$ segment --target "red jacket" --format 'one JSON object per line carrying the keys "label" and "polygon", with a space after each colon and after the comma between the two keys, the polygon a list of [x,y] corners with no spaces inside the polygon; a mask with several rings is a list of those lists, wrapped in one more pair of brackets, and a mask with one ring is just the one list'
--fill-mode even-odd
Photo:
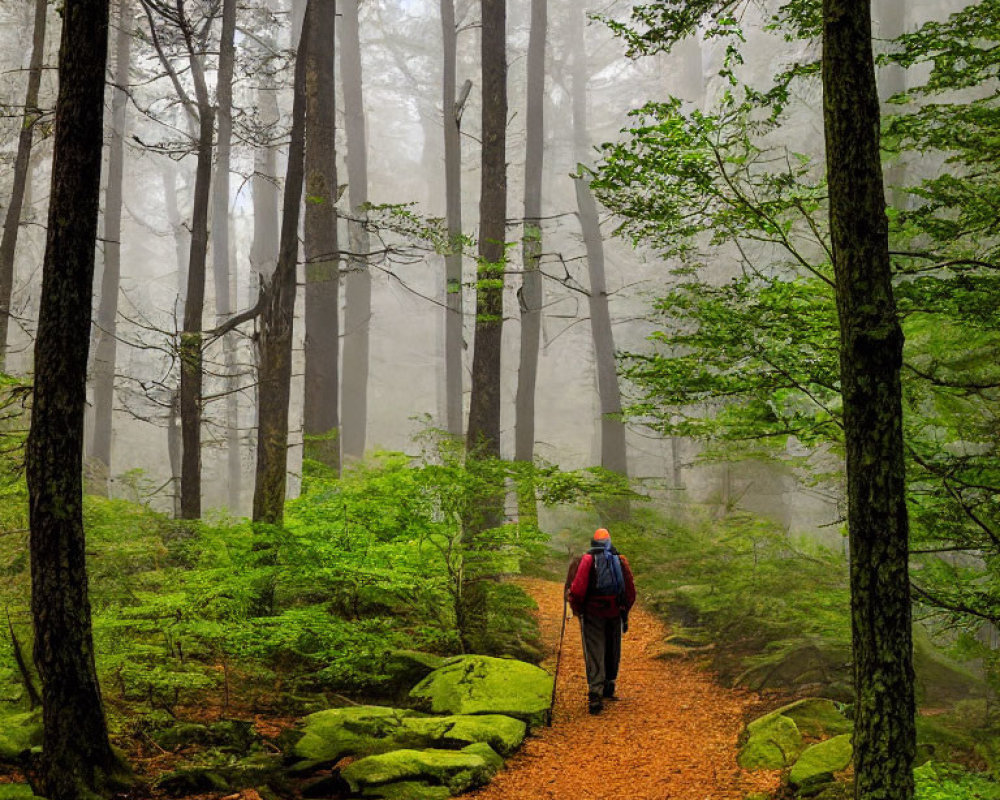
{"label": "red jacket", "polygon": [[617,598],[603,598],[599,599],[588,597],[593,561],[593,556],[587,552],[578,560],[572,561],[567,579],[567,598],[575,615],[580,616],[585,614],[593,616],[610,618],[618,616],[624,611],[630,610],[635,601],[636,594],[632,572],[626,558],[619,554],[624,582],[624,605],[620,605]]}

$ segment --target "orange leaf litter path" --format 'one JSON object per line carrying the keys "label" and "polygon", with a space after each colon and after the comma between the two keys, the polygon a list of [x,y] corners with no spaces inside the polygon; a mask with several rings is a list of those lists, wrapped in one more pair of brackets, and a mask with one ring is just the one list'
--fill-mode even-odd
{"label": "orange leaf litter path", "polygon": [[[743,800],[749,793],[775,790],[779,783],[779,772],[746,772],[736,764],[737,740],[744,721],[744,711],[757,700],[752,694],[723,688],[693,658],[662,658],[667,631],[660,621],[637,606],[631,614],[629,632],[625,635],[617,702],[606,702],[602,715],[589,716],[586,706],[586,682],[578,620],[567,619],[552,727],[538,729],[488,787],[468,795],[476,800]],[[546,665],[553,670],[563,608],[561,584],[540,580],[525,580],[521,583],[536,601],[543,638],[552,655]]]}

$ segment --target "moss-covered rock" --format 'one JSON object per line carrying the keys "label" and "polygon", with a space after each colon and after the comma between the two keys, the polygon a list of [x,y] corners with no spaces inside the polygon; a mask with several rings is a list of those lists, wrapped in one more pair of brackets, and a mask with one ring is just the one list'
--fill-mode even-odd
{"label": "moss-covered rock", "polygon": [[448,661],[445,666],[432,672],[411,691],[410,697],[427,710],[437,713],[462,714],[482,714],[495,713],[522,719],[530,725],[544,724],[548,717],[553,685],[553,677],[543,669],[521,661],[474,655],[457,657]]}
{"label": "moss-covered rock", "polygon": [[834,701],[823,698],[805,698],[778,709],[774,713],[793,719],[800,732],[804,735],[819,739],[851,732],[853,726],[851,721],[840,711]]}
{"label": "moss-covered rock", "polygon": [[489,760],[480,752],[429,749],[425,750],[402,749],[364,758],[352,763],[340,773],[354,792],[359,793],[372,787],[401,782],[419,782],[447,787],[452,793],[456,794],[487,783],[496,771],[495,761]]}
{"label": "moss-covered rock", "polygon": [[0,715],[0,762],[16,762],[20,760],[22,754],[33,747],[40,746],[42,742],[42,727],[40,711]]}
{"label": "moss-covered rock", "polygon": [[850,764],[853,753],[850,734],[843,734],[813,745],[805,749],[793,765],[788,777],[789,784],[794,787],[803,788],[831,781],[834,773],[843,770]]}
{"label": "moss-covered rock", "polygon": [[230,785],[220,773],[211,768],[205,767],[190,767],[179,769],[161,776],[156,782],[156,787],[171,795],[179,797],[206,792],[229,791]]}
{"label": "moss-covered rock", "polygon": [[527,731],[526,722],[505,715],[493,714],[477,715],[452,715],[441,717],[410,717],[402,721],[402,729],[397,738],[401,746],[418,747],[458,748],[477,743],[485,743],[504,756],[512,754],[522,743]]}
{"label": "moss-covered rock", "polygon": [[485,743],[506,756],[518,749],[526,734],[527,727],[524,721],[500,714],[424,716],[410,710],[376,706],[359,706],[325,711],[307,716],[301,737],[292,747],[293,755],[302,760],[293,767],[293,772],[307,772],[320,766],[333,763],[346,755],[372,755],[399,749],[458,749],[473,743]]}
{"label": "moss-covered rock", "polygon": [[447,786],[435,785],[414,781],[403,781],[394,783],[368,787],[361,793],[364,798],[380,798],[384,800],[445,800],[453,795]]}
{"label": "moss-covered rock", "polygon": [[223,720],[207,725],[197,723],[181,722],[153,733],[152,738],[161,747],[168,750],[173,750],[183,747],[193,746],[210,747],[227,752],[238,753],[246,753],[259,738],[251,721],[237,720]]}
{"label": "moss-covered rock", "polygon": [[772,712],[750,723],[747,727],[746,739],[739,752],[737,760],[740,766],[748,770],[767,769],[781,769],[793,763],[804,747],[802,736],[793,720],[776,712]]}
{"label": "moss-covered rock", "polygon": [[734,679],[734,683],[757,691],[769,688],[790,688],[816,685],[827,686],[842,684],[851,677],[849,647],[839,642],[818,639],[814,640],[791,640],[783,642],[765,654],[747,659],[748,667]]}
{"label": "moss-covered rock", "polygon": [[404,695],[417,683],[433,671],[445,665],[446,659],[433,654],[412,650],[401,649],[388,652],[382,669],[388,677],[388,687],[397,691]]}
{"label": "moss-covered rock", "polygon": [[462,748],[462,752],[468,753],[480,756],[493,771],[494,774],[498,771],[503,768],[504,760],[494,749],[484,742],[478,742]]}
{"label": "moss-covered rock", "polygon": [[311,714],[304,719],[303,735],[293,747],[293,755],[311,766],[333,763],[346,755],[373,754],[390,750],[399,746],[396,737],[404,719],[417,715],[413,711],[382,706],[354,706],[345,708],[331,709]]}
{"label": "moss-covered rock", "polygon": [[29,785],[21,783],[4,783],[0,785],[0,800],[44,800],[35,795]]}
{"label": "moss-covered rock", "polygon": [[919,704],[936,707],[949,707],[962,700],[986,696],[987,688],[984,680],[972,672],[968,668],[945,655],[931,640],[925,629],[919,625],[915,625],[913,631],[913,652],[916,696]]}

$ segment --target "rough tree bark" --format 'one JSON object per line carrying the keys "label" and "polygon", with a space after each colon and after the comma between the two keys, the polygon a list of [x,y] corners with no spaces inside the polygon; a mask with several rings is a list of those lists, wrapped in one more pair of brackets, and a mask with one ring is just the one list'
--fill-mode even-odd
{"label": "rough tree bark", "polygon": [[507,69],[506,60],[506,0],[482,0],[481,62],[482,74],[482,135],[480,221],[476,295],[476,315],[470,408],[467,432],[467,446],[470,453],[485,457],[500,457],[500,406],[501,348],[505,262],[505,230],[507,189],[506,166]]}
{"label": "rough tree bark", "polygon": [[[606,283],[603,241],[597,207],[586,178],[576,177],[574,181],[580,222],[587,254],[589,282],[588,304],[596,366],[601,416],[601,466],[622,475],[627,475],[627,452],[624,425],[620,417],[622,406],[615,357],[615,350]],[[586,89],[588,74],[582,12],[574,15],[572,35],[574,44],[573,85],[573,123],[576,158],[581,162],[585,160],[588,146],[587,99]],[[618,512],[625,512],[625,507],[618,505]]]}
{"label": "rough tree bark", "polygon": [[362,207],[368,200],[367,150],[358,10],[358,0],[344,0],[341,7],[343,17],[340,36],[341,52],[341,65],[347,153],[346,158],[349,198],[352,220],[348,222],[349,254],[345,281],[345,310],[341,420],[342,457],[344,461],[361,458],[365,451],[367,416],[367,390],[369,367],[369,333],[371,313],[371,278],[366,255],[370,248],[368,232],[364,228]]}
{"label": "rough tree bark", "polygon": [[104,261],[94,343],[93,368],[93,426],[89,471],[89,490],[96,494],[108,497],[112,450],[112,422],[114,402],[114,378],[116,362],[117,311],[121,269],[121,247],[124,157],[124,144],[132,33],[134,25],[134,10],[131,0],[119,0],[117,30],[115,38],[115,85],[112,90],[112,115],[104,214]]}
{"label": "rough tree bark", "polygon": [[307,52],[312,48],[312,35],[320,21],[315,19],[316,1],[307,0],[305,22],[296,57],[291,131],[284,191],[278,262],[271,279],[262,278],[262,308],[259,320],[258,357],[258,379],[259,393],[257,459],[253,508],[253,522],[279,526],[283,520],[287,473],[288,424],[292,355],[292,340],[298,254],[298,232],[304,175]]}
{"label": "rough tree bark", "polygon": [[30,57],[24,109],[15,158],[11,196],[6,212],[0,244],[0,372],[5,369],[9,328],[9,316],[13,290],[16,247],[22,210],[28,181],[34,126],[40,115],[38,100],[44,54],[45,32],[47,4],[46,0],[35,0],[31,57]]}
{"label": "rough tree bark", "polygon": [[[532,0],[527,65],[525,166],[522,253],[524,275],[519,294],[521,317],[520,356],[515,406],[515,461],[533,462],[535,434],[535,394],[538,368],[543,290],[539,264],[542,250],[541,210],[544,133],[545,44],[547,24],[547,0]],[[528,485],[519,495],[520,516],[538,520],[533,486]]]}
{"label": "rough tree bark", "polygon": [[854,731],[855,797],[865,800],[908,800],[912,798],[915,739],[910,588],[908,574],[908,536],[900,375],[904,339],[893,299],[879,140],[880,115],[873,60],[869,0],[824,0],[822,72],[831,233],[841,340],[841,376],[846,450],[854,679],[856,697]]}
{"label": "rough tree bark", "polygon": [[191,246],[188,261],[187,288],[180,344],[181,377],[180,384],[180,410],[182,435],[181,518],[196,519],[201,516],[201,434],[203,367],[202,338],[208,240],[208,217],[211,183],[215,110],[211,103],[200,55],[196,52],[193,33],[189,24],[182,18],[182,30],[189,53],[189,60],[198,109],[198,142],[191,228]]}
{"label": "rough tree bark", "polygon": [[[218,124],[215,180],[212,189],[212,245],[216,316],[217,324],[221,324],[232,315],[235,304],[230,285],[230,263],[231,259],[229,202],[232,125],[232,88],[235,56],[236,0],[223,0],[216,95]],[[235,334],[225,334],[222,342],[226,380],[225,417],[226,437],[228,506],[232,513],[238,513],[242,473],[238,415],[239,417],[236,371]]]}
{"label": "rough tree bark", "polygon": [[35,347],[35,374],[31,428],[27,442],[26,473],[29,495],[32,612],[35,632],[34,659],[42,684],[44,735],[36,792],[52,800],[74,800],[113,789],[122,767],[110,746],[96,671],[92,638],[82,507],[82,477],[87,368],[103,142],[103,117],[108,26],[108,0],[67,0],[64,5],[54,149],[40,308]]}
{"label": "rough tree bark", "polygon": [[306,191],[304,239],[306,281],[305,296],[305,382],[304,415],[305,455],[328,466],[337,474],[340,468],[339,415],[339,263],[336,202],[338,195],[335,138],[335,0],[316,0],[315,27],[311,34],[323,45],[307,48],[305,173]]}
{"label": "rough tree bark", "polygon": [[442,103],[444,142],[446,221],[450,243],[445,259],[445,420],[447,433],[459,438],[463,430],[463,294],[462,274],[463,256],[461,238],[462,232],[461,137],[461,120],[464,101],[472,84],[463,86],[463,98],[457,97],[457,32],[454,0],[440,0],[443,49],[443,84]]}

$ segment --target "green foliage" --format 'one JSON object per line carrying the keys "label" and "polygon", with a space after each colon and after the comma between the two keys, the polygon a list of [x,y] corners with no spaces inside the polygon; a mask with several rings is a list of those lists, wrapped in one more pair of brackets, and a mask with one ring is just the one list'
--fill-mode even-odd
{"label": "green foliage", "polygon": [[846,645],[850,635],[848,614],[847,567],[843,556],[806,541],[798,541],[765,519],[745,514],[734,514],[693,527],[674,523],[649,510],[638,510],[630,521],[616,525],[614,542],[629,558],[645,600],[690,632],[701,631],[722,650],[737,653],[741,662],[771,646],[803,638]]}
{"label": "green foliage", "polygon": [[915,786],[915,800],[1000,800],[1000,785],[985,775],[970,772],[955,764],[935,762],[928,762],[914,770]]}

